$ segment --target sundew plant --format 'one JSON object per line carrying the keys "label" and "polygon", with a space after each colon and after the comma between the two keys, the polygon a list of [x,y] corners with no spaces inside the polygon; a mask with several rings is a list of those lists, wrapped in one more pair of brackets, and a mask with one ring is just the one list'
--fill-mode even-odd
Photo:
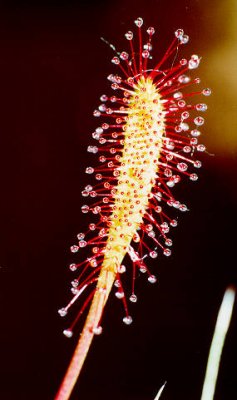
{"label": "sundew plant", "polygon": [[[115,54],[111,60],[117,70],[108,76],[111,88],[109,94],[103,94],[100,98],[101,103],[94,112],[94,116],[100,121],[92,135],[93,143],[88,146],[88,152],[98,157],[98,167],[87,166],[86,172],[90,177],[90,181],[81,192],[86,202],[82,207],[82,214],[92,214],[94,220],[89,222],[88,231],[77,234],[77,243],[71,246],[71,252],[81,259],[69,265],[74,275],[71,289],[73,296],[67,305],[58,310],[61,316],[65,317],[71,308],[77,309],[77,314],[71,326],[64,330],[64,336],[72,337],[76,325],[84,310],[89,309],[79,341],[65,377],[56,396],[55,400],[65,400],[69,398],[80,372],[94,336],[102,333],[102,317],[107,300],[113,287],[117,298],[121,301],[124,312],[123,321],[127,326],[133,322],[128,303],[137,301],[136,278],[142,274],[153,285],[156,281],[156,268],[158,255],[163,254],[166,258],[171,255],[173,229],[178,226],[177,215],[188,210],[187,205],[180,202],[175,193],[175,185],[182,185],[182,181],[189,181],[192,186],[198,179],[197,171],[201,168],[200,154],[205,151],[205,146],[199,142],[200,130],[204,122],[203,114],[207,109],[207,105],[202,102],[202,96],[209,96],[212,91],[208,88],[199,88],[200,80],[195,74],[201,60],[200,56],[194,54],[188,59],[180,57],[181,47],[189,42],[189,36],[181,29],[177,29],[170,45],[161,59],[156,60],[156,54],[153,48],[155,30],[152,26],[144,30],[142,17],[134,20],[136,32],[128,31],[125,35],[127,49],[120,51],[110,44]],[[124,289],[126,279],[130,282],[130,289]],[[79,302],[82,292],[84,301]]]}

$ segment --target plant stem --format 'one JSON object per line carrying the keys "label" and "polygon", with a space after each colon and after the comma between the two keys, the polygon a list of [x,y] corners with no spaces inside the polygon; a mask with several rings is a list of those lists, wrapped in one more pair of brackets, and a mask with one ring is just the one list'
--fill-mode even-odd
{"label": "plant stem", "polygon": [[90,347],[95,333],[94,333],[93,329],[98,327],[102,316],[103,310],[107,300],[113,284],[115,277],[115,273],[113,268],[110,268],[110,270],[102,269],[98,281],[96,291],[93,298],[83,330],[80,336],[80,338],[64,378],[56,395],[55,400],[68,400],[70,397],[72,392],[80,373]]}

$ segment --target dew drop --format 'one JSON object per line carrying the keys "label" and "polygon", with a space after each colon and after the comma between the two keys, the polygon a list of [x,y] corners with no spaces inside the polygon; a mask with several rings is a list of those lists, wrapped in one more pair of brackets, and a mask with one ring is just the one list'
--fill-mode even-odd
{"label": "dew drop", "polygon": [[121,284],[119,280],[115,280],[114,285],[115,287],[120,288],[121,286]]}
{"label": "dew drop", "polygon": [[203,125],[205,121],[203,117],[198,116],[198,118],[197,116],[194,120],[195,125],[199,126]]}
{"label": "dew drop", "polygon": [[176,201],[173,202],[173,207],[178,209],[180,206],[180,202],[176,200]]}
{"label": "dew drop", "polygon": [[115,96],[111,96],[110,99],[111,102],[113,103],[117,101],[117,97]]}
{"label": "dew drop", "polygon": [[155,233],[154,230],[153,230],[149,232],[148,235],[150,237],[154,238],[155,237]]}
{"label": "dew drop", "polygon": [[74,245],[70,247],[71,252],[74,253],[78,252],[79,248],[77,245]]}
{"label": "dew drop", "polygon": [[149,58],[150,54],[151,53],[147,50],[144,50],[142,53],[142,57],[146,59]]}
{"label": "dew drop", "polygon": [[121,51],[120,58],[123,60],[127,60],[129,58],[129,54],[127,52],[123,51],[122,53]]}
{"label": "dew drop", "polygon": [[168,87],[172,86],[173,82],[171,79],[167,81],[164,85],[164,86],[168,86]]}
{"label": "dew drop", "polygon": [[107,79],[112,82],[114,81],[114,76],[115,75],[111,74],[107,76]]}
{"label": "dew drop", "polygon": [[167,205],[171,206],[169,207],[173,206],[174,202],[174,200],[173,199],[170,199],[167,201]]}
{"label": "dew drop", "polygon": [[99,206],[95,206],[92,211],[94,213],[92,214],[96,214],[100,213],[101,209],[101,207]]}
{"label": "dew drop", "polygon": [[97,197],[97,192],[95,191],[91,191],[90,193],[90,197],[94,197],[92,198]]}
{"label": "dew drop", "polygon": [[117,65],[121,63],[120,62],[119,58],[115,56],[115,57],[112,58],[111,62]]}
{"label": "dew drop", "polygon": [[152,224],[146,224],[145,227],[145,231],[148,232],[152,231],[153,229],[153,228]]}
{"label": "dew drop", "polygon": [[96,259],[88,259],[90,266],[94,268],[97,267],[98,264],[97,263]]}
{"label": "dew drop", "polygon": [[106,157],[104,156],[100,156],[99,159],[100,162],[104,163],[106,161]]}
{"label": "dew drop", "polygon": [[209,88],[205,88],[207,89],[203,89],[202,93],[204,96],[208,96],[211,95],[211,89]]}
{"label": "dew drop", "polygon": [[68,329],[65,329],[63,332],[63,333],[66,337],[70,338],[74,335],[73,334],[72,330]]}
{"label": "dew drop", "polygon": [[81,240],[85,238],[85,234],[83,233],[79,233],[77,236],[78,240]]}
{"label": "dew drop", "polygon": [[100,117],[101,116],[101,112],[98,110],[94,110],[93,115],[95,117]]}
{"label": "dew drop", "polygon": [[187,123],[181,122],[180,125],[179,125],[182,131],[188,131],[189,129],[189,125]]}
{"label": "dew drop", "polygon": [[148,281],[151,283],[156,283],[157,279],[155,275],[151,275],[148,277]]}
{"label": "dew drop", "polygon": [[105,112],[107,108],[105,104],[102,104],[98,107],[99,111],[104,112]]}
{"label": "dew drop", "polygon": [[194,162],[194,167],[197,168],[201,168],[202,164],[201,161],[197,160]]}
{"label": "dew drop", "polygon": [[87,167],[85,171],[87,174],[92,174],[94,172],[94,168],[90,167]]}
{"label": "dew drop", "polygon": [[190,176],[190,180],[195,181],[199,180],[198,179],[198,175],[196,173],[192,173]]}
{"label": "dew drop", "polygon": [[[162,228],[162,232],[164,233],[168,233],[169,231],[169,227],[167,222],[163,222],[160,226]],[[175,202],[174,203],[175,205]]]}
{"label": "dew drop", "polygon": [[180,62],[181,67],[182,66],[186,65],[188,61],[186,60],[188,59],[181,59]]}
{"label": "dew drop", "polygon": [[93,231],[96,229],[96,225],[94,223],[90,223],[92,224],[89,224],[89,228],[92,232]]}
{"label": "dew drop", "polygon": [[157,258],[158,254],[156,251],[151,251],[149,254],[151,258]]}
{"label": "dew drop", "polygon": [[189,118],[189,112],[186,111],[182,113],[181,116],[184,120],[185,119]]}
{"label": "dew drop", "polygon": [[98,147],[96,146],[88,146],[87,151],[90,153],[96,154],[98,151]]}
{"label": "dew drop", "polygon": [[199,140],[195,137],[191,138],[193,139],[190,139],[190,145],[194,146],[197,145],[198,141]]}
{"label": "dew drop", "polygon": [[189,40],[189,36],[187,35],[183,35],[183,36],[180,40],[181,43],[183,44],[187,44]]}
{"label": "dew drop", "polygon": [[130,301],[134,303],[137,302],[137,296],[134,294],[132,294],[129,298]]}
{"label": "dew drop", "polygon": [[174,142],[170,141],[166,141],[166,147],[165,145],[166,149],[173,151],[171,150],[174,150],[175,147]]}
{"label": "dew drop", "polygon": [[185,83],[183,84],[190,82],[190,77],[186,75],[180,75],[178,79],[179,83]]}
{"label": "dew drop", "polygon": [[180,204],[179,209],[180,211],[184,212],[188,210],[187,206],[184,204]]}
{"label": "dew drop", "polygon": [[124,292],[120,291],[117,291],[115,294],[115,296],[119,299],[125,298],[124,297]]}
{"label": "dew drop", "polygon": [[181,175],[173,175],[173,178],[175,183],[179,183],[181,179],[180,176]]}
{"label": "dew drop", "polygon": [[131,316],[127,316],[123,318],[123,322],[127,325],[130,325],[133,321]]}
{"label": "dew drop", "polygon": [[180,100],[178,101],[178,105],[181,109],[182,108],[186,106],[186,102],[184,100]]}
{"label": "dew drop", "polygon": [[140,265],[139,270],[141,273],[146,273],[147,271],[147,269],[145,265],[143,264],[144,265]]}
{"label": "dew drop", "polygon": [[174,187],[175,185],[175,184],[174,180],[170,180],[166,182],[166,185],[169,187]]}
{"label": "dew drop", "polygon": [[104,102],[106,102],[108,100],[108,96],[106,95],[101,95],[100,100]]}
{"label": "dew drop", "polygon": [[111,86],[112,89],[115,90],[119,89],[119,85],[117,83],[113,83]]}
{"label": "dew drop", "polygon": [[100,134],[95,132],[94,133],[93,131],[92,136],[95,140],[99,140],[100,136]]}
{"label": "dew drop", "polygon": [[73,263],[69,265],[69,269],[73,272],[77,270],[77,267],[75,263]]}
{"label": "dew drop", "polygon": [[177,29],[175,32],[175,36],[179,39],[181,39],[184,34],[184,33],[183,29]]}
{"label": "dew drop", "polygon": [[143,24],[143,19],[140,17],[138,17],[134,22],[136,26],[140,28]]}
{"label": "dew drop", "polygon": [[89,206],[85,205],[81,207],[81,210],[83,213],[84,214],[88,213],[90,209]]}
{"label": "dew drop", "polygon": [[182,98],[183,96],[182,92],[175,92],[173,95],[174,99],[178,99],[177,100]]}
{"label": "dew drop", "polygon": [[[104,228],[100,229],[98,236],[101,237],[107,236],[106,235],[106,230],[107,229]],[[107,217],[103,216],[102,221],[105,222],[107,221]]]}
{"label": "dew drop", "polygon": [[102,134],[103,132],[103,128],[101,127],[99,127],[95,129],[95,132],[99,134]]}
{"label": "dew drop", "polygon": [[78,287],[79,281],[76,279],[74,279],[71,283],[72,287],[77,288]]}
{"label": "dew drop", "polygon": [[155,31],[154,27],[149,27],[147,30],[148,35],[152,35],[156,32]]}
{"label": "dew drop", "polygon": [[180,163],[178,163],[177,166],[178,170],[182,172],[184,172],[188,169],[188,165],[186,163],[182,162]]}
{"label": "dew drop", "polygon": [[178,224],[177,220],[173,219],[174,220],[171,220],[170,224],[172,227],[176,227]]}
{"label": "dew drop", "polygon": [[196,110],[204,112],[206,111],[208,107],[207,106],[205,103],[200,103],[196,105]]}
{"label": "dew drop", "polygon": [[102,332],[102,327],[100,326],[96,326],[98,327],[94,327],[92,330],[92,332],[96,335],[100,335]]}
{"label": "dew drop", "polygon": [[188,65],[189,69],[195,69],[199,66],[200,62],[200,59],[198,55],[192,55],[190,60],[189,61]]}
{"label": "dew drop", "polygon": [[140,237],[138,233],[136,232],[133,236],[133,241],[137,243],[140,242]]}
{"label": "dew drop", "polygon": [[171,254],[171,250],[169,249],[164,249],[163,254],[166,256],[170,256]]}
{"label": "dew drop", "polygon": [[190,153],[191,151],[191,147],[189,146],[185,146],[184,145],[183,150],[185,153]]}
{"label": "dew drop", "polygon": [[133,33],[131,31],[127,31],[129,32],[125,33],[125,36],[127,40],[132,40],[133,38]]}
{"label": "dew drop", "polygon": [[199,130],[195,129],[191,131],[191,135],[194,137],[198,137],[202,134],[201,133]]}
{"label": "dew drop", "polygon": [[171,239],[166,239],[165,244],[165,245],[170,246],[172,246],[173,243]]}
{"label": "dew drop", "polygon": [[81,207],[81,211],[84,213],[88,213],[89,211],[89,206],[88,205],[84,205]]}
{"label": "dew drop", "polygon": [[124,265],[120,265],[119,267],[118,265],[117,272],[121,274],[126,272],[126,266]]}
{"label": "dew drop", "polygon": [[58,314],[62,317],[63,317],[67,315],[67,309],[66,308],[62,308],[58,310]]}
{"label": "dew drop", "polygon": [[[118,83],[118,84],[122,82],[122,78],[118,75],[115,75],[114,78],[114,82]],[[108,129],[107,127],[108,130],[109,126],[108,124],[105,125],[108,125]],[[103,128],[104,123],[102,126]]]}
{"label": "dew drop", "polygon": [[76,294],[80,291],[76,288],[72,287],[71,290],[71,291],[73,295],[78,295]]}
{"label": "dew drop", "polygon": [[169,168],[165,168],[164,170],[164,174],[167,178],[168,177],[172,176],[172,170]]}
{"label": "dew drop", "polygon": [[162,193],[160,192],[158,192],[154,194],[154,196],[158,201],[162,201]]}
{"label": "dew drop", "polygon": [[197,151],[202,152],[204,152],[206,149],[205,145],[201,144],[200,143],[197,147]]}

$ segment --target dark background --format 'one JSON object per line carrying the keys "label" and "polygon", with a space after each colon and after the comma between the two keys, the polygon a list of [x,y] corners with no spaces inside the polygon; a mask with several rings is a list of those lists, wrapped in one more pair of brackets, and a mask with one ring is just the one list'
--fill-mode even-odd
{"label": "dark background", "polygon": [[[110,63],[111,51],[100,39],[102,35],[119,49],[125,49],[124,33],[133,27],[133,20],[139,16],[143,17],[147,26],[154,25],[157,31],[155,50],[161,55],[172,39],[174,30],[181,27],[191,36],[191,42],[184,50],[184,54],[201,54],[204,62],[199,71],[204,87],[212,86],[214,94],[208,101],[210,111],[207,116],[204,141],[215,156],[204,154],[200,179],[196,185],[184,184],[181,196],[190,208],[190,212],[181,216],[179,227],[173,234],[174,248],[172,257],[168,259],[161,258],[152,264],[159,277],[159,284],[153,287],[144,279],[139,282],[139,302],[130,306],[135,323],[129,327],[122,324],[123,310],[121,304],[111,296],[105,313],[103,335],[95,339],[72,399],[123,400],[153,400],[164,380],[168,382],[161,400],[193,400],[200,399],[207,358],[217,314],[226,286],[236,283],[236,161],[237,157],[236,112],[236,39],[234,35],[236,20],[234,1],[167,1],[162,0],[104,1],[96,2],[33,2],[0,2],[0,93],[1,171],[0,328],[0,400],[52,400],[77,342],[77,334],[70,341],[61,334],[68,321],[59,317],[56,311],[69,300],[69,283],[73,277],[66,265],[73,260],[68,248],[75,242],[76,235],[92,218],[81,215],[80,207],[83,203],[80,192],[87,180],[84,170],[93,158],[86,151],[88,144],[92,144],[91,133],[98,123],[91,115],[98,103],[100,95],[110,91],[106,78],[113,68]],[[237,398],[236,373],[236,307],[222,357],[215,400],[231,400]]]}

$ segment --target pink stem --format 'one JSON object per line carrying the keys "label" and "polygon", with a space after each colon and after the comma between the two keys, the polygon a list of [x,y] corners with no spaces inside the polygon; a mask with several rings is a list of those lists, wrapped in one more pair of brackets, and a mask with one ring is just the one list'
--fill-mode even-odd
{"label": "pink stem", "polygon": [[68,400],[70,397],[72,392],[80,373],[94,336],[94,328],[97,328],[102,316],[103,311],[114,281],[115,277],[115,273],[113,268],[109,269],[102,269],[99,277],[97,287],[89,311],[85,324],[78,343],[64,378],[56,395],[55,400]]}

